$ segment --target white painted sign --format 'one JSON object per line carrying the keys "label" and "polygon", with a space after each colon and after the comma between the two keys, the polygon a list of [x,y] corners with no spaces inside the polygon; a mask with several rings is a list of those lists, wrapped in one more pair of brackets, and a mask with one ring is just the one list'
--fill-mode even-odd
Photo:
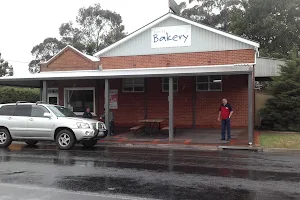
{"label": "white painted sign", "polygon": [[175,47],[190,46],[191,44],[191,25],[182,25],[180,26],[176,26],[162,27],[152,28],[151,33],[151,48],[158,48]]}

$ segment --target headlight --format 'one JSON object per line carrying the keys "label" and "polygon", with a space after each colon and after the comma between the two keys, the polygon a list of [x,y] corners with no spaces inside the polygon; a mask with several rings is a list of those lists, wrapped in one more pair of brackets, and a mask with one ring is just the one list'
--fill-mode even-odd
{"label": "headlight", "polygon": [[84,123],[80,122],[81,123],[77,123],[77,127],[79,128],[86,129],[90,128],[90,125],[88,123]]}

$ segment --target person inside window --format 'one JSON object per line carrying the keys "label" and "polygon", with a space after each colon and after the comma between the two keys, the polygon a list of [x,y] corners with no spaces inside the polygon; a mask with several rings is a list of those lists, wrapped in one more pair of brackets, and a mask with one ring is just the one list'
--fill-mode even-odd
{"label": "person inside window", "polygon": [[86,108],[86,109],[83,115],[83,118],[92,118],[93,117],[90,111],[90,108]]}

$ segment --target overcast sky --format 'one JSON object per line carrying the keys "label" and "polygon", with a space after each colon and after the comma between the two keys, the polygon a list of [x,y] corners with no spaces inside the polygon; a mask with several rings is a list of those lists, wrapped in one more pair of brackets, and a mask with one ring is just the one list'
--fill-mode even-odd
{"label": "overcast sky", "polygon": [[[79,8],[89,6],[95,3],[100,3],[103,9],[108,9],[119,13],[122,17],[125,27],[125,31],[129,33],[143,26],[168,12],[168,0],[84,0],[4,0],[0,0],[0,50],[3,58],[13,65],[14,69],[15,75],[19,75],[24,73],[28,73],[28,64],[32,59],[31,50],[33,46],[38,44],[48,37],[58,37],[59,35],[58,30],[61,24],[70,20],[75,21]],[[181,2],[181,0],[176,0],[177,4]]]}

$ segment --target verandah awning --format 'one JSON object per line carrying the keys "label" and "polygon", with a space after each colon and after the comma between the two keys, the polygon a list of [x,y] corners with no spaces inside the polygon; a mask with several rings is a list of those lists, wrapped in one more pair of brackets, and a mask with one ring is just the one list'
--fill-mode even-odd
{"label": "verandah awning", "polygon": [[103,70],[71,71],[66,71],[44,72],[22,76],[0,77],[0,85],[10,86],[29,87],[41,87],[41,81],[50,80],[63,80],[96,79],[105,79],[124,78],[147,77],[167,77],[186,76],[209,75],[224,75],[247,74],[253,72],[253,64],[247,64],[225,65],[201,66],[195,66],[175,67],[153,68],[146,68],[124,69]]}

